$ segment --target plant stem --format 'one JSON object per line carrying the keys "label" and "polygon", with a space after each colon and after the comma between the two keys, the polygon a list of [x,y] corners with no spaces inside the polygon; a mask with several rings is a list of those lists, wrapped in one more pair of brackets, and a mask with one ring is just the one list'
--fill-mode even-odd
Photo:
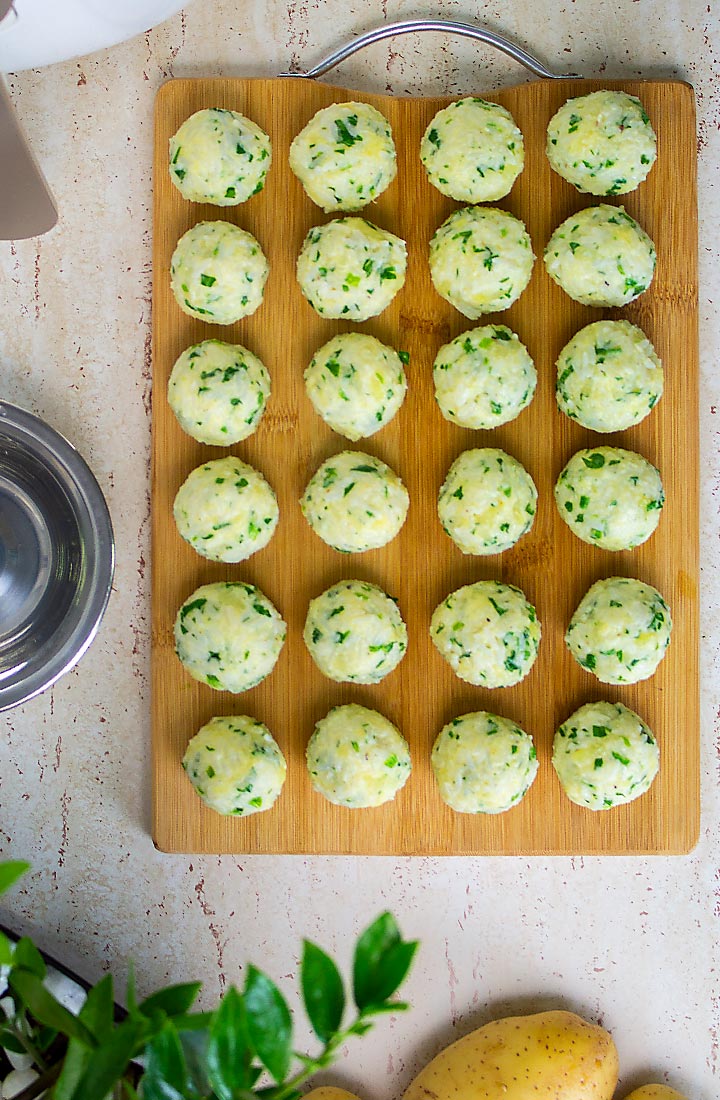
{"label": "plant stem", "polygon": [[339,1031],[328,1040],[319,1056],[309,1065],[305,1066],[293,1076],[278,1086],[272,1094],[272,1100],[285,1100],[315,1073],[329,1064],[328,1059],[332,1059],[335,1052],[340,1046],[355,1034],[355,1027],[364,1021],[361,1013],[354,1022],[343,1031]]}
{"label": "plant stem", "polygon": [[36,1066],[42,1071],[47,1070],[47,1064],[40,1051],[36,1048],[23,1028],[17,1024],[17,1018],[9,1023],[9,1029],[17,1040],[23,1047],[27,1055],[31,1057]]}

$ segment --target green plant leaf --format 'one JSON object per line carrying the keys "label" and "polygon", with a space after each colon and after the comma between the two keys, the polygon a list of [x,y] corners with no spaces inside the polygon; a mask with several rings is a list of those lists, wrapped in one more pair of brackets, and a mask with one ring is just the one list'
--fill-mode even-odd
{"label": "green plant leaf", "polygon": [[179,1091],[157,1074],[149,1072],[143,1075],[142,1082],[142,1094],[143,1100],[185,1100],[188,1094]]}
{"label": "green plant leaf", "polygon": [[6,891],[23,875],[29,870],[30,864],[24,861],[15,861],[8,860],[0,862],[0,895]]}
{"label": "green plant leaf", "polygon": [[0,1029],[0,1049],[7,1050],[19,1054],[23,1054],[27,1053],[26,1049],[13,1032],[6,1029]]}
{"label": "green plant leaf", "polygon": [[54,1100],[70,1100],[77,1095],[76,1091],[78,1084],[86,1071],[93,1052],[88,1046],[71,1038],[68,1044],[60,1075],[54,1087],[52,1095]]}
{"label": "green plant leaf", "polygon": [[353,967],[353,992],[356,1005],[361,1012],[370,1006],[376,1006],[386,1000],[394,993],[406,976],[418,944],[402,942],[396,922],[390,913],[386,912],[380,915],[361,935],[356,946]]}
{"label": "green plant leaf", "polygon": [[26,1007],[39,1023],[57,1030],[70,1038],[74,1038],[92,1047],[97,1045],[95,1038],[86,1026],[57,1000],[49,991],[38,976],[30,971],[13,968],[8,979],[9,986],[21,1003]]}
{"label": "green plant leaf", "polygon": [[47,969],[42,956],[31,940],[27,937],[23,937],[14,945],[13,956],[13,967],[26,970],[42,979],[46,976]]}
{"label": "green plant leaf", "polygon": [[168,1022],[146,1048],[146,1070],[142,1080],[142,1093],[145,1100],[184,1100],[187,1096],[197,1096],[194,1087],[191,1091],[184,1050],[174,1025]]}
{"label": "green plant leaf", "polygon": [[138,1011],[147,1018],[159,1013],[163,1013],[170,1017],[174,1017],[188,1012],[197,998],[202,983],[197,982],[169,986],[149,996],[138,1007]]}
{"label": "green plant leaf", "polygon": [[394,919],[388,911],[378,917],[360,936],[356,945],[353,964],[353,992],[355,1003],[360,1011],[377,1000],[375,993],[382,968],[382,964],[385,954],[400,941],[400,932]]}
{"label": "green plant leaf", "polygon": [[374,1015],[387,1014],[405,1011],[410,1007],[407,1002],[391,1000],[381,1004],[371,1005],[363,1010],[363,1018]]}
{"label": "green plant leaf", "polygon": [[255,1100],[255,1098],[267,1098],[267,1100],[274,1100],[278,1095],[282,1095],[282,1100],[302,1100],[303,1093],[296,1089],[290,1089],[286,1087],[266,1086],[253,1092],[251,1100]]}
{"label": "green plant leaf", "polygon": [[333,960],[316,945],[306,940],[303,946],[303,953],[301,965],[301,982],[303,999],[308,1018],[317,1037],[324,1043],[340,1028],[345,1004],[345,994],[341,976]]}
{"label": "green plant leaf", "polygon": [[103,1043],[110,1037],[114,1023],[114,991],[112,975],[108,974],[89,990],[87,997],[78,1015],[78,1019],[85,1025],[95,1037],[99,1043]]}
{"label": "green plant leaf", "polygon": [[210,1012],[199,1012],[197,1013],[184,1014],[173,1017],[173,1022],[179,1033],[184,1032],[190,1032],[207,1030],[215,1015]]}
{"label": "green plant leaf", "polygon": [[231,986],[225,993],[210,1025],[206,1059],[208,1078],[218,1100],[234,1100],[238,1091],[251,1088],[257,1078],[252,1066],[254,1050],[251,1042],[244,999],[235,987]]}
{"label": "green plant leaf", "polygon": [[180,1032],[176,1021],[174,1021],[185,1058],[189,1080],[200,1096],[206,1097],[211,1093],[211,1087],[207,1073],[207,1055],[209,1039],[209,1033],[208,1029]]}
{"label": "green plant leaf", "polygon": [[134,1019],[128,1018],[115,1028],[110,1038],[95,1050],[87,1052],[86,1067],[73,1089],[60,1097],[56,1090],[52,1100],[85,1100],[106,1097],[122,1077],[134,1052],[137,1041],[141,1033],[142,1025]]}
{"label": "green plant leaf", "polygon": [[34,1039],[34,1046],[42,1053],[46,1052],[57,1039],[58,1033],[56,1029],[48,1027],[41,1027],[36,1032]]}
{"label": "green plant leaf", "polygon": [[259,1059],[277,1082],[282,1082],[287,1074],[291,1056],[291,1045],[292,1025],[289,1009],[281,993],[268,977],[251,965],[248,972],[243,996],[247,1015],[248,1027],[251,1042]]}
{"label": "green plant leaf", "polygon": [[13,948],[11,943],[7,936],[0,930],[0,966],[11,965],[13,956]]}
{"label": "green plant leaf", "polygon": [[368,986],[367,992],[371,994],[370,1002],[364,1006],[364,1011],[382,1011],[385,1003],[389,1000],[403,982],[409,970],[418,945],[414,942],[401,942],[392,946],[383,956],[381,964],[376,974],[374,986]]}

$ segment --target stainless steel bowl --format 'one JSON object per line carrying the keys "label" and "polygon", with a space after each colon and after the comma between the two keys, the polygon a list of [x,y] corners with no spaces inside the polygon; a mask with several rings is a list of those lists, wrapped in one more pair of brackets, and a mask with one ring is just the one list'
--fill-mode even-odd
{"label": "stainless steel bowl", "polygon": [[102,492],[85,461],[67,440],[39,418],[15,406],[0,401],[0,711],[6,710],[41,692],[76,664],[94,638],[109,598],[114,568],[114,544],[110,517]]}

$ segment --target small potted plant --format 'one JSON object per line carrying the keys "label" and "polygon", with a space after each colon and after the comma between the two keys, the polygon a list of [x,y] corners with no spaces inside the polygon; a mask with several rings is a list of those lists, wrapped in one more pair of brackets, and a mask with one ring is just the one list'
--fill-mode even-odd
{"label": "small potted plant", "polygon": [[[345,1040],[367,1033],[379,1013],[404,1010],[408,1005],[394,998],[411,965],[418,943],[403,940],[393,917],[385,912],[362,933],[355,946],[352,969],[352,1019],[344,1024],[348,998],[337,964],[317,945],[304,941],[299,975],[304,1009],[320,1047],[315,1055],[294,1050],[292,1014],[279,988],[252,964],[246,968],[242,990],[230,985],[213,1012],[193,1009],[202,983],[194,982],[168,986],[138,1001],[131,972],[128,979],[125,1010],[115,1004],[113,977],[108,974],[92,987],[74,986],[76,1002],[70,1006],[53,981],[56,972],[28,937],[15,941],[0,932],[0,1097],[30,1100],[43,1096],[57,1100],[220,1100],[296,1100],[312,1074],[331,1065]],[[28,868],[26,862],[0,862],[0,893],[9,888]]]}

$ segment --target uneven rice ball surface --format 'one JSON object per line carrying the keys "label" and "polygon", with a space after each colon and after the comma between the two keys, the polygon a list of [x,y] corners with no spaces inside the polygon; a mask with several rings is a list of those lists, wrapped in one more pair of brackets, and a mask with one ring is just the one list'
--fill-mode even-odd
{"label": "uneven rice ball surface", "polygon": [[210,808],[223,815],[246,816],[270,809],[280,794],[285,780],[287,768],[282,752],[266,726],[247,715],[226,717],[214,717],[202,727],[189,743],[182,761],[182,765],[197,794]]}
{"label": "uneven rice ball surface", "polygon": [[217,108],[208,108],[196,112],[184,121],[174,136],[170,139],[169,162],[170,178],[183,196],[190,201],[214,204],[218,206],[234,206],[244,202],[263,188],[271,162],[271,144],[268,135],[255,123],[238,112]]}
{"label": "uneven rice ball surface", "polygon": [[534,780],[538,769],[537,754],[531,737],[508,719],[482,711],[463,715],[450,721],[439,734],[432,749],[431,762],[434,775],[443,801],[457,812],[495,814],[506,812],[521,801]]}
{"label": "uneven rice ball surface", "polygon": [[599,196],[625,194],[635,189],[643,182],[656,160],[656,137],[649,118],[638,98],[621,91],[602,90],[569,100],[558,110],[549,123],[547,134],[547,155],[552,168],[580,191]]}
{"label": "uneven rice ball surface", "polygon": [[355,704],[334,707],[316,726],[307,747],[307,765],[313,788],[332,803],[354,809],[377,807],[393,799],[410,777],[411,761],[407,743],[395,726],[380,713]]}
{"label": "uneven rice ball surface", "polygon": [[432,185],[442,193],[460,202],[471,203],[494,201],[508,194],[524,166],[524,144],[522,134],[509,111],[500,105],[475,97],[466,97],[440,110],[430,122],[421,141],[420,157]]}
{"label": "uneven rice ball surface", "polygon": [[598,702],[583,705],[561,725],[555,735],[552,762],[565,793],[572,802],[595,811],[604,810],[629,802],[639,797],[649,789],[659,769],[659,751],[655,737],[640,716],[620,703]]}
{"label": "uneven rice ball surface", "polygon": [[353,101],[333,104],[317,112],[291,143],[289,158],[290,167],[302,184],[309,198],[326,212],[359,210],[379,197],[394,179],[397,171],[396,154],[390,124],[378,110],[369,104]]}

